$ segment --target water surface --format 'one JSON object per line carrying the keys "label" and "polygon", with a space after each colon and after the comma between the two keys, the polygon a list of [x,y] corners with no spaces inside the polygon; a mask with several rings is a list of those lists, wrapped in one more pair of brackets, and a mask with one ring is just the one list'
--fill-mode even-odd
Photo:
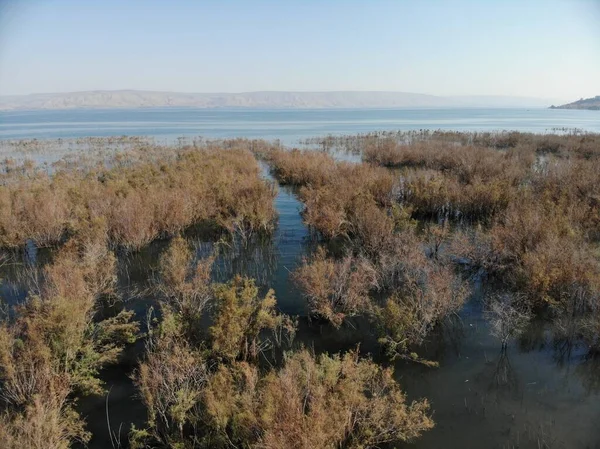
{"label": "water surface", "polygon": [[10,111],[0,112],[0,139],[44,138],[64,138],[98,136],[144,135],[174,140],[178,137],[204,136],[210,138],[226,138],[237,137],[278,139],[287,144],[295,144],[300,139],[328,134],[353,134],[387,130],[446,129],[444,130],[477,131],[513,130],[532,132],[546,132],[556,128],[575,128],[591,132],[600,132],[600,111],[545,109],[485,109],[481,108],[447,109],[316,109],[309,110],[236,109],[151,108],[143,109],[29,111]]}

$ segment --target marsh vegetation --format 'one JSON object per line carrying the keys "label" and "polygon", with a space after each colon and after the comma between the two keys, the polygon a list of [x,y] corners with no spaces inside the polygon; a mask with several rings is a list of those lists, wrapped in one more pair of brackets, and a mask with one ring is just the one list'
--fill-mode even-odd
{"label": "marsh vegetation", "polygon": [[[0,167],[0,242],[5,276],[17,279],[23,295],[7,299],[0,329],[0,438],[8,448],[65,448],[97,442],[80,405],[89,397],[106,397],[105,428],[113,447],[372,448],[413,444],[435,427],[437,405],[411,389],[414,376],[443,370],[442,357],[429,349],[435,340],[451,346],[454,336],[464,333],[463,310],[476,307],[501,356],[494,362],[485,357],[493,378],[490,390],[511,389],[518,383],[510,357],[513,346],[533,346],[549,337],[558,357],[577,349],[586,361],[594,361],[600,351],[600,136],[580,133],[561,134],[409,132],[312,139],[304,149],[289,149],[272,142],[244,140],[183,142],[163,146],[144,139],[91,139],[73,143],[70,154],[52,164],[36,165],[32,158],[44,146],[38,142],[11,143],[11,148],[27,148],[27,159],[6,159]],[[307,311],[299,316],[287,314],[270,275],[255,276],[261,269],[270,273],[278,223],[276,201],[278,189],[287,189],[302,203],[301,216],[311,238],[301,243],[303,256],[285,268],[285,278]],[[147,415],[124,430],[111,425],[106,370],[121,371]],[[137,286],[126,261],[151,249],[151,256]],[[598,367],[590,362],[582,375],[594,385]],[[343,343],[328,346],[323,335],[339,335]],[[548,448],[548,439],[537,434],[528,440]],[[32,247],[48,257],[27,261]],[[244,255],[258,270],[236,261]],[[465,410],[477,413],[465,398]]]}

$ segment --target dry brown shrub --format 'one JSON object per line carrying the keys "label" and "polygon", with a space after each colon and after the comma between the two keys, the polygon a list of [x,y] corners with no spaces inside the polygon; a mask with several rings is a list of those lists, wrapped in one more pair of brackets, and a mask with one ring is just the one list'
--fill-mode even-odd
{"label": "dry brown shrub", "polygon": [[260,298],[258,290],[253,280],[237,276],[227,284],[215,285],[214,292],[213,324],[209,329],[211,348],[214,356],[226,360],[245,359],[256,359],[270,342],[259,338],[262,332],[270,330],[274,332],[281,327],[287,328],[290,332],[294,332],[294,325],[287,316],[277,313],[276,308],[276,301],[273,290],[269,290],[264,298]]}
{"label": "dry brown shrub", "polygon": [[246,237],[255,232],[272,232],[276,215],[273,202],[276,193],[273,186],[261,178],[260,169],[251,152],[237,148],[227,150],[220,148],[185,148],[139,157],[133,154],[123,153],[120,162],[108,167],[102,165],[85,169],[69,165],[60,169],[52,176],[41,173],[35,176],[15,175],[0,186],[0,245],[18,247],[30,239],[40,246],[60,243],[67,234],[77,234],[91,223],[103,219],[110,244],[130,249],[138,249],[159,237],[171,236],[197,223],[211,223],[230,233],[239,233]]}
{"label": "dry brown shrub", "polygon": [[381,368],[369,360],[359,360],[357,353],[352,352],[342,356],[321,356],[317,359],[305,350],[287,355],[284,368],[263,374],[254,366],[246,362],[235,362],[230,365],[220,365],[212,373],[207,373],[205,364],[184,345],[177,350],[151,353],[151,358],[138,373],[138,381],[143,389],[143,398],[151,404],[152,410],[149,430],[133,432],[134,447],[141,447],[151,439],[175,447],[228,447],[232,445],[253,448],[336,448],[341,446],[351,448],[374,448],[382,444],[412,440],[433,427],[433,422],[429,416],[429,405],[426,400],[408,402],[392,376],[392,370]]}
{"label": "dry brown shrub", "polygon": [[410,441],[434,426],[428,415],[429,405],[425,400],[407,404],[406,398],[392,378],[392,372],[379,367],[369,360],[359,360],[357,353],[348,353],[342,357],[322,355],[317,359],[304,350],[288,356],[281,371],[273,371],[261,379],[256,369],[246,364],[239,364],[230,369],[221,367],[209,381],[206,391],[206,412],[213,433],[210,444],[220,448],[228,442],[259,448],[336,448],[341,446],[351,448],[368,448],[391,442]]}
{"label": "dry brown shrub", "polygon": [[[214,429],[206,414],[207,382],[218,375],[219,366],[230,366],[238,360],[255,360],[270,340],[264,335],[264,331],[275,331],[284,326],[289,333],[295,332],[295,323],[275,311],[275,298],[271,290],[264,298],[260,298],[254,282],[245,278],[237,277],[227,284],[210,285],[213,310],[213,323],[208,332],[208,339],[204,341],[191,334],[187,328],[191,319],[200,320],[197,315],[190,317],[166,303],[161,304],[162,318],[159,327],[150,327],[147,345],[147,356],[134,375],[134,380],[148,409],[149,420],[147,429],[133,429],[131,436],[132,447],[146,447],[157,442],[170,447],[214,447],[214,442],[209,438]],[[182,248],[180,243],[175,243],[164,257],[163,268],[166,281],[176,284],[185,278],[188,258],[186,254],[187,247]]]}
{"label": "dry brown shrub", "polygon": [[336,167],[336,163],[331,156],[323,152],[294,150],[290,151],[276,150],[270,153],[267,160],[272,168],[275,176],[283,184],[295,185],[299,186],[308,185],[318,186],[328,183]]}
{"label": "dry brown shrub", "polygon": [[83,422],[68,400],[69,388],[64,388],[49,394],[34,396],[25,406],[23,412],[11,413],[6,413],[0,417],[0,440],[4,449],[70,449],[74,443],[86,444],[92,436],[85,429]]}
{"label": "dry brown shrub", "polygon": [[112,292],[115,281],[114,256],[103,247],[70,242],[59,253],[52,264],[45,269],[43,285],[39,294],[29,297],[25,303],[16,307],[14,319],[0,324],[0,394],[3,408],[0,429],[11,446],[38,448],[45,441],[53,447],[67,447],[74,441],[87,441],[89,436],[83,429],[83,422],[72,408],[71,397],[74,392],[97,393],[102,392],[102,383],[98,377],[98,371],[105,366],[116,361],[125,344],[135,341],[138,328],[136,323],[131,322],[132,313],[125,311],[101,321],[94,320],[97,299]]}
{"label": "dry brown shrub", "polygon": [[[378,210],[382,207],[391,207],[393,199],[394,183],[393,176],[387,171],[366,166],[344,163],[339,163],[329,182],[315,187],[311,185],[304,187],[300,190],[300,197],[305,205],[303,216],[306,224],[315,229],[327,238],[333,238],[339,236],[351,236],[355,233],[357,237],[368,237],[364,227],[371,225],[379,225],[378,220],[389,221],[384,211]],[[378,216],[372,218],[373,213]],[[380,225],[385,226],[385,222]]]}
{"label": "dry brown shrub", "polygon": [[561,206],[552,202],[536,203],[524,197],[523,203],[517,202],[513,204],[499,222],[490,231],[492,242],[492,253],[497,265],[487,264],[492,272],[508,274],[508,280],[527,293],[533,301],[562,301],[573,287],[584,288],[590,295],[597,294],[600,288],[600,263],[575,223],[570,220],[567,214],[562,213]]}
{"label": "dry brown shrub", "polygon": [[414,215],[424,218],[464,219],[471,221],[488,219],[507,208],[512,196],[516,194],[515,188],[510,181],[503,179],[493,179],[489,181],[483,181],[480,177],[475,177],[467,184],[460,182],[455,176],[433,171],[428,170],[407,172],[403,178],[402,186],[399,196],[399,201],[413,209]]}
{"label": "dry brown shrub", "polygon": [[374,286],[376,274],[371,264],[365,259],[355,259],[350,254],[338,261],[327,257],[324,249],[320,247],[311,259],[305,259],[303,265],[299,267],[293,275],[294,281],[307,300],[309,309],[311,314],[329,321],[336,327],[340,326],[345,318],[366,313],[370,310],[371,304],[369,297],[369,291]]}
{"label": "dry brown shrub", "polygon": [[193,348],[186,339],[176,317],[168,307],[163,307],[163,321],[156,335],[151,334],[146,346],[146,360],[141,362],[133,377],[142,399],[148,410],[148,430],[133,431],[132,439],[142,445],[144,440],[151,438],[168,447],[175,447],[185,441],[188,435],[197,433],[201,414],[200,401],[209,373],[205,357],[199,350]]}
{"label": "dry brown shrub", "polygon": [[159,265],[160,273],[160,278],[156,285],[156,289],[163,299],[192,326],[197,325],[206,307],[214,295],[210,284],[212,267],[214,260],[214,255],[204,259],[194,262],[194,256],[186,241],[181,236],[177,236],[171,242],[165,253],[161,256]]}

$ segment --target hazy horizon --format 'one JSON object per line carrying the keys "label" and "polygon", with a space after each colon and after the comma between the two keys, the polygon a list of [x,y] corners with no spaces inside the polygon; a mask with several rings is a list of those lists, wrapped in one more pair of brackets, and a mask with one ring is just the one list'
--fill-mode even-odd
{"label": "hazy horizon", "polygon": [[44,91],[14,94],[8,94],[0,93],[2,97],[13,96],[65,94],[71,94],[93,92],[151,92],[181,94],[211,94],[215,95],[222,94],[240,94],[263,93],[331,93],[390,93],[422,95],[427,96],[445,97],[449,98],[454,97],[517,97],[537,99],[546,99],[548,98],[529,95],[518,95],[484,94],[444,95],[433,94],[425,92],[418,92],[394,90],[357,89],[353,90],[343,89],[319,90],[300,89],[296,90],[280,90],[272,89],[241,91],[187,91],[172,89],[159,90],[157,89],[146,89],[132,88],[124,87],[126,88],[104,89],[96,89],[65,91]]}
{"label": "hazy horizon", "polygon": [[177,0],[167,3],[152,0],[122,2],[111,0],[95,3],[70,0],[29,1],[7,0],[0,2],[0,96],[95,91],[134,90],[187,93],[310,92],[401,92],[440,96],[504,96],[538,98],[567,102],[600,94],[600,2],[595,0],[477,2],[473,1],[427,2],[418,3],[381,1],[281,2],[265,1],[216,3]]}
{"label": "hazy horizon", "polygon": [[47,93],[11,96],[0,96],[0,111],[13,110],[111,108],[185,107],[200,108],[290,108],[294,109],[361,108],[459,108],[472,107],[499,108],[514,107],[519,108],[542,107],[546,108],[555,103],[548,100],[529,97],[495,96],[435,96],[413,93],[382,91],[340,91],[318,92],[262,91],[243,93],[187,93],[133,90],[97,90],[69,93]]}

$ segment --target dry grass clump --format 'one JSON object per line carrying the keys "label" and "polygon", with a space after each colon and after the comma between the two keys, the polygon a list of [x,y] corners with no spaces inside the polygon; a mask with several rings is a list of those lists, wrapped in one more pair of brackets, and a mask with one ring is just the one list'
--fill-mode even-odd
{"label": "dry grass clump", "polygon": [[131,321],[133,313],[123,311],[113,317],[99,321],[95,320],[96,304],[102,296],[112,293],[116,279],[114,256],[103,247],[71,241],[61,250],[52,264],[46,268],[41,291],[16,308],[14,318],[0,324],[0,397],[3,410],[0,422],[0,434],[9,447],[39,448],[46,447],[69,447],[73,441],[86,442],[90,436],[84,429],[84,422],[73,409],[73,393],[94,394],[102,392],[102,384],[97,374],[101,368],[116,361],[125,344],[134,342],[139,326]]}
{"label": "dry grass clump", "polygon": [[230,233],[239,233],[246,237],[253,233],[272,231],[276,214],[273,207],[274,187],[261,179],[259,166],[250,151],[236,148],[228,150],[203,148],[189,148],[166,155],[140,158],[123,156],[119,163],[82,170],[75,167],[64,168],[52,175],[38,173],[34,177],[14,176],[0,185],[0,246],[20,247],[30,238],[40,247],[58,243],[67,235],[76,235],[91,222],[102,222],[111,245],[136,250],[157,238],[173,235],[195,224],[207,223]]}

